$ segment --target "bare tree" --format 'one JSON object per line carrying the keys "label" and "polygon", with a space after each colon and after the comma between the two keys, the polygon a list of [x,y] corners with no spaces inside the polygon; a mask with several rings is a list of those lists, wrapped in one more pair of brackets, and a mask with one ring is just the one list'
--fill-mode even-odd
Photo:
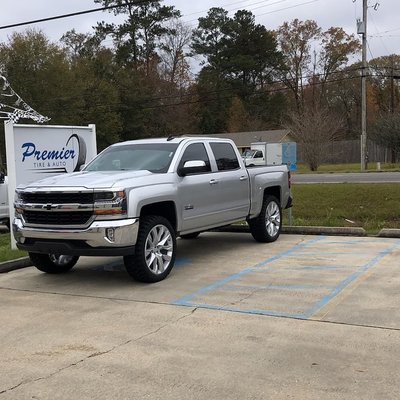
{"label": "bare tree", "polygon": [[176,18],[170,20],[168,27],[168,32],[161,38],[161,52],[160,56],[162,61],[162,71],[169,82],[175,84],[179,87],[183,86],[185,82],[180,82],[181,80],[185,81],[185,75],[189,75],[189,65],[187,60],[188,56],[188,51],[192,36],[192,28]]}
{"label": "bare tree", "polygon": [[290,130],[292,136],[297,143],[303,144],[304,152],[304,156],[307,163],[312,171],[316,171],[321,162],[324,153],[326,148],[326,144],[335,140],[339,139],[343,131],[343,122],[342,118],[325,108],[313,108],[304,109],[301,113],[297,112],[292,112],[289,116],[288,120],[285,125],[286,129]]}

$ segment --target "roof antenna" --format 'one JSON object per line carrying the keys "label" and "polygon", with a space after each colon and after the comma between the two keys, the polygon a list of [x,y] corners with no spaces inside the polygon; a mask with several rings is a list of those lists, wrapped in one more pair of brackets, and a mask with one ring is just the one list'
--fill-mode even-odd
{"label": "roof antenna", "polygon": [[171,134],[170,134],[167,139],[167,141],[170,141],[174,139],[174,136]]}

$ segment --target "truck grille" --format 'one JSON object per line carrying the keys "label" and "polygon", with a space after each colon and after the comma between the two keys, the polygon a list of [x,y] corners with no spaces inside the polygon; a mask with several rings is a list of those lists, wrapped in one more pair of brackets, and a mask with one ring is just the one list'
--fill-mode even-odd
{"label": "truck grille", "polygon": [[94,196],[93,192],[36,192],[28,193],[24,192],[26,193],[21,193],[22,200],[24,203],[43,204],[92,204],[94,201]]}
{"label": "truck grille", "polygon": [[86,212],[51,212],[35,211],[25,210],[24,214],[24,218],[26,222],[30,224],[45,225],[85,225],[94,213],[92,211]]}

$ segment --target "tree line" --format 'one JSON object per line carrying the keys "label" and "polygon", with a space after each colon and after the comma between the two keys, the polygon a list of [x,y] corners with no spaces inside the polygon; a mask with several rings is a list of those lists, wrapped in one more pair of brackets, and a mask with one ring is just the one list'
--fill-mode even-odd
{"label": "tree line", "polygon": [[[100,22],[88,34],[69,30],[55,44],[40,30],[29,29],[22,33],[12,33],[6,42],[0,43],[0,68],[15,90],[35,110],[51,118],[51,124],[82,125],[96,123],[99,150],[116,141],[159,136],[187,134],[210,134],[283,128],[291,129],[297,141],[309,144],[311,154],[318,154],[318,143],[339,138],[358,138],[360,134],[361,84],[360,42],[356,36],[348,34],[340,27],[332,27],[324,31],[313,20],[284,22],[277,30],[271,30],[255,21],[255,15],[249,10],[239,10],[232,17],[224,8],[211,8],[194,28],[182,21],[180,10],[153,0],[134,5],[127,0],[93,0],[104,6],[116,5],[112,12],[123,17],[119,24]],[[368,75],[368,128],[377,142],[392,148],[394,158],[400,150],[399,93],[395,74],[400,68],[400,55],[392,55],[371,60]],[[313,169],[319,165],[317,159],[313,161]]]}

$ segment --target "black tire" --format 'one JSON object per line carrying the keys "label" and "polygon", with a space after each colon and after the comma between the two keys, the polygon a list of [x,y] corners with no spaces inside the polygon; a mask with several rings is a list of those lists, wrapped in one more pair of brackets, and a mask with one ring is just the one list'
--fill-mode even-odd
{"label": "black tire", "polygon": [[37,269],[43,272],[51,274],[59,274],[68,272],[69,270],[73,268],[79,259],[79,256],[69,256],[49,254],[29,253],[29,256],[32,263]]}
{"label": "black tire", "polygon": [[[158,282],[166,278],[171,271],[174,265],[176,254],[176,234],[171,224],[166,218],[159,216],[145,216],[141,218],[138,235],[135,247],[135,255],[124,256],[124,262],[127,272],[136,280],[141,282],[150,283]],[[156,235],[161,236],[161,240],[156,243],[152,242]]]}
{"label": "black tire", "polygon": [[280,234],[282,226],[282,212],[280,203],[276,197],[271,195],[266,195],[264,198],[262,208],[260,214],[255,218],[248,220],[248,222],[252,236],[256,241],[265,243],[277,240]]}
{"label": "black tire", "polygon": [[183,239],[196,239],[200,234],[200,232],[196,232],[192,233],[179,236]]}
{"label": "black tire", "polygon": [[5,224],[9,231],[10,229],[10,221],[8,218],[6,222],[5,223]]}

